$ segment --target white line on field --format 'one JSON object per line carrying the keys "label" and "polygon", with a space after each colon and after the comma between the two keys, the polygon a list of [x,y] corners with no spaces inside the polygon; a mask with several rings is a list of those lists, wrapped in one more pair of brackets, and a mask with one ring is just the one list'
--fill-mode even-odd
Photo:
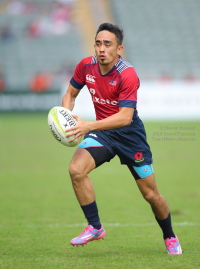
{"label": "white line on field", "polygon": [[[83,223],[67,224],[61,224],[56,223],[52,224],[37,224],[17,225],[9,226],[9,228],[18,226],[28,228],[40,228],[44,227],[53,228],[71,228],[80,227],[84,227],[88,225],[87,223]],[[155,222],[151,222],[153,223],[103,223],[104,227],[108,226],[113,227],[138,227],[153,226],[158,224]],[[176,222],[172,223],[174,227],[175,226],[200,226],[200,223],[194,222],[190,222],[184,221],[186,222]],[[0,228],[4,228],[4,226],[0,224]]]}

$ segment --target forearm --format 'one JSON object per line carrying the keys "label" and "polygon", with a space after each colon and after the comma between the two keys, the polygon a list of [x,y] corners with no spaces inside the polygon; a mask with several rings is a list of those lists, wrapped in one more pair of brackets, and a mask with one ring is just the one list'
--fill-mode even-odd
{"label": "forearm", "polygon": [[70,110],[71,111],[73,110],[75,102],[75,97],[74,97],[68,92],[63,96],[62,101],[62,107],[64,107]]}
{"label": "forearm", "polygon": [[104,130],[113,129],[125,126],[130,125],[132,120],[132,115],[130,118],[130,115],[126,115],[126,114],[120,111],[119,112],[109,117],[98,121],[88,122],[88,126],[90,130],[90,131],[97,130]]}
{"label": "forearm", "polygon": [[67,91],[63,97],[62,100],[62,106],[70,110],[71,111],[73,110],[75,102],[75,98],[76,98],[80,91],[72,86],[70,83]]}
{"label": "forearm", "polygon": [[78,124],[68,129],[68,133],[66,135],[67,137],[71,135],[70,132],[73,131],[75,136],[72,138],[70,142],[78,138],[80,139],[81,137],[90,131],[93,131],[113,129],[121,127],[130,125],[131,124],[134,113],[134,108],[128,107],[122,107],[119,112],[111,116],[101,120],[97,121],[89,122],[87,120],[87,122],[78,117],[79,116],[74,115],[74,117],[78,122]]}

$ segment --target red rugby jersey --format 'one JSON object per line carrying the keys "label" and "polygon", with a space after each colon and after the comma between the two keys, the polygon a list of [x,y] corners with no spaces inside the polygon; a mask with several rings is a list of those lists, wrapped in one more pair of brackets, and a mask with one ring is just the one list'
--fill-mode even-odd
{"label": "red rugby jersey", "polygon": [[134,117],[137,117],[136,102],[137,104],[137,91],[140,85],[139,79],[132,65],[125,61],[120,57],[117,63],[113,67],[106,75],[102,75],[100,71],[99,64],[96,56],[92,56],[83,59],[76,67],[74,74],[70,82],[73,87],[80,90],[85,85],[87,85],[93,101],[97,120],[100,120],[110,116],[118,112],[120,107],[131,107],[135,108],[134,113]]}

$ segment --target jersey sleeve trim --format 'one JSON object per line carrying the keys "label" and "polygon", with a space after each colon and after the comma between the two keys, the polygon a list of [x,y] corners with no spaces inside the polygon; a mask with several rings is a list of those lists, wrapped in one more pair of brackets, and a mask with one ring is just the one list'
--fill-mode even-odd
{"label": "jersey sleeve trim", "polygon": [[75,88],[79,90],[81,90],[84,86],[84,84],[81,84],[77,82],[74,78],[73,76],[71,80],[70,79],[70,84]]}
{"label": "jersey sleeve trim", "polygon": [[119,100],[119,107],[129,107],[136,108],[137,101],[136,103],[136,101],[128,100]]}

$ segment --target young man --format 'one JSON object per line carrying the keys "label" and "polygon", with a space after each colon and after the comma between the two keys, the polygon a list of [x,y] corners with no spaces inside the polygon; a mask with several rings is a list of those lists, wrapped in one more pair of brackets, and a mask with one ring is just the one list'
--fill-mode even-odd
{"label": "young man", "polygon": [[122,59],[121,56],[123,49],[122,43],[123,39],[123,31],[118,26],[106,23],[100,25],[97,31],[95,39],[95,56],[86,58],[79,63],[76,68],[68,89],[62,100],[62,106],[70,110],[73,110],[75,99],[83,86],[86,85],[90,91],[96,114],[96,121],[91,122],[87,122],[74,115],[78,122],[76,126],[69,129],[66,131],[73,131],[74,138],[70,140],[79,139],[84,135],[84,139],[76,151],[70,164],[69,171],[75,193],[86,218],[88,221],[88,225],[80,235],[69,242],[73,245],[84,245],[91,241],[106,237],[106,232],[100,221],[93,186],[88,176],[89,172],[106,162],[110,161],[117,154],[122,164],[126,164],[134,177],[139,188],[143,196],[150,204],[156,219],[163,232],[164,241],[169,254],[183,254],[177,237],[172,230],[171,219],[167,203],[158,191],[154,178],[154,173],[152,165],[152,155],[146,137],[144,126],[138,115],[136,108],[137,96],[137,91],[140,85],[139,79],[132,65]]}

